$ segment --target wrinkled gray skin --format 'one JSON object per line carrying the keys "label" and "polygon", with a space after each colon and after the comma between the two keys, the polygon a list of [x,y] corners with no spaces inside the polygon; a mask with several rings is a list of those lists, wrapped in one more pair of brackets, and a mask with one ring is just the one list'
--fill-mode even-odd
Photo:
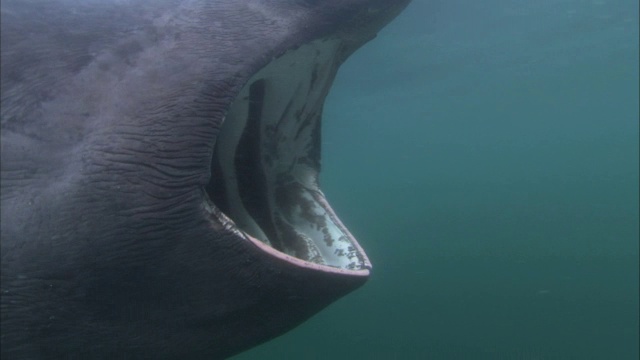
{"label": "wrinkled gray skin", "polygon": [[2,359],[212,359],[228,357],[286,332],[366,281],[367,276],[355,276],[299,266],[267,253],[203,210],[203,189],[216,174],[211,167],[212,149],[230,103],[253,74],[286,51],[318,39],[330,38],[342,41],[335,68],[405,7],[408,0],[138,0],[3,0],[1,24],[2,126],[1,239]]}

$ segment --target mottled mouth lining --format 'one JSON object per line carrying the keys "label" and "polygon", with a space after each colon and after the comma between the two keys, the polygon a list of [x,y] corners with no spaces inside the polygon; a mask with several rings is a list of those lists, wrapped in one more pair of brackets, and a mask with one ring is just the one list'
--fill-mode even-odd
{"label": "mottled mouth lining", "polygon": [[323,104],[339,65],[336,57],[340,47],[339,41],[325,40],[311,43],[285,53],[254,75],[245,86],[229,109],[216,142],[212,163],[212,179],[206,190],[213,205],[231,220],[236,229],[280,252],[312,264],[328,266],[345,270],[365,270],[371,267],[366,256],[353,237],[336,216],[319,188],[321,118]]}

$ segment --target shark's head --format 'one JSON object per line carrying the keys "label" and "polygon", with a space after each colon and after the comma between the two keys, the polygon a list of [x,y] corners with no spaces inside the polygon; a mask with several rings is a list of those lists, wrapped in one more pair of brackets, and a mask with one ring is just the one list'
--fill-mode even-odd
{"label": "shark's head", "polygon": [[371,266],[364,251],[333,211],[318,185],[323,104],[339,66],[407,5],[408,0],[252,0],[241,1],[113,0],[3,0],[2,5],[1,55],[2,69],[2,354],[10,357],[53,358],[74,355],[89,358],[129,357],[174,358],[224,358],[283,333],[366,281]]}

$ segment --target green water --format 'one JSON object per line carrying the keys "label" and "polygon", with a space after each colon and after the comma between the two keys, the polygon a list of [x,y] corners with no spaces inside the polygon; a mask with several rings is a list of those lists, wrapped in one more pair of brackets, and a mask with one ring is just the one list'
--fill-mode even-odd
{"label": "green water", "polygon": [[638,1],[542,0],[441,1],[415,0],[409,9],[343,66],[325,108],[322,186],[334,208],[366,249],[374,265],[373,277],[365,286],[341,300],[290,333],[234,358],[238,360],[276,359],[639,359],[638,216],[638,81]]}

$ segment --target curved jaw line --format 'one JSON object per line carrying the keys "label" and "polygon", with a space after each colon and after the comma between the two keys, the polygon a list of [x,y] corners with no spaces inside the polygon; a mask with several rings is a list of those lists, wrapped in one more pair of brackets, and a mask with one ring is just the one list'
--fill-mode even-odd
{"label": "curved jaw line", "polygon": [[259,71],[250,79],[230,106],[216,142],[211,165],[212,178],[205,190],[208,194],[207,207],[220,224],[224,224],[268,253],[298,266],[342,274],[368,276],[371,265],[366,255],[355,239],[337,217],[319,188],[321,118],[324,101],[340,63],[341,42],[337,40],[318,40],[283,54]]}

